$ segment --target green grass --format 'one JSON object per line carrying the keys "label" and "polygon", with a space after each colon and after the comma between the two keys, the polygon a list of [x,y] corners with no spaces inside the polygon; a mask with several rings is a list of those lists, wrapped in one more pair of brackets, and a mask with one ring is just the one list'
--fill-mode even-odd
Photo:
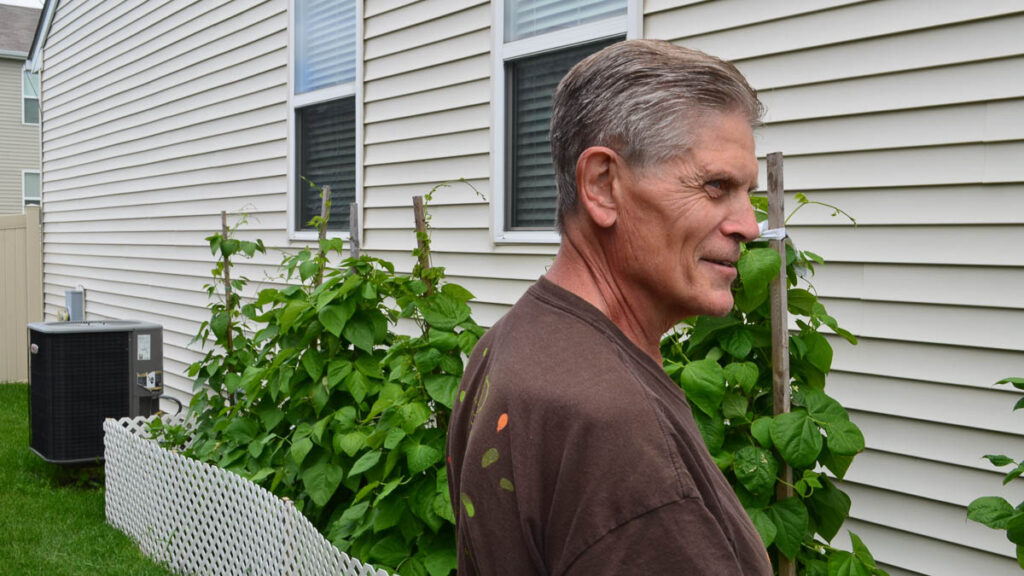
{"label": "green grass", "polygon": [[173,575],[170,571],[146,558],[132,540],[105,522],[102,466],[68,469],[47,463],[29,450],[28,443],[28,387],[24,384],[0,384],[0,574],[19,575],[113,575],[122,576]]}

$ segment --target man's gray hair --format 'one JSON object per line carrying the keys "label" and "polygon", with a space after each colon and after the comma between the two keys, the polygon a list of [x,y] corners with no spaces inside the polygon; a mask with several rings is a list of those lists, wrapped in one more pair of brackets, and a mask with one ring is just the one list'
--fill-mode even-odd
{"label": "man's gray hair", "polygon": [[741,113],[747,117],[752,128],[761,124],[763,106],[741,73],[730,63],[699,51],[656,40],[630,40],[611,45],[586,58],[571,69],[558,86],[552,105],[551,144],[558,191],[557,226],[561,230],[566,216],[576,207],[576,163],[582,152],[591,146],[603,146],[613,149],[633,167],[643,168],[676,158],[694,143],[689,139],[703,117],[717,113]]}

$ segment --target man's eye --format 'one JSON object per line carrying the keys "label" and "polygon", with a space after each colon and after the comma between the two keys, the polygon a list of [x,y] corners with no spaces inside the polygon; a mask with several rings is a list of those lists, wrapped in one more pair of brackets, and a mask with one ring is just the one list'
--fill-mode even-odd
{"label": "man's eye", "polygon": [[711,180],[706,183],[705,187],[711,195],[718,196],[724,193],[726,186],[725,181],[721,180]]}

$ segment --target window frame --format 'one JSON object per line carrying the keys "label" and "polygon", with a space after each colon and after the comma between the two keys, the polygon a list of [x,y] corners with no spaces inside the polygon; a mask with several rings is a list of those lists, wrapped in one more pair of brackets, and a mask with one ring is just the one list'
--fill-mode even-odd
{"label": "window frame", "polygon": [[506,43],[504,41],[504,24],[505,0],[495,0],[492,4],[492,29],[493,33],[491,86],[492,116],[491,122],[492,140],[492,157],[491,178],[492,186],[491,221],[493,244],[559,244],[560,236],[556,230],[507,230],[507,171],[510,158],[507,143],[508,134],[506,128],[509,113],[508,88],[506,84],[506,62],[519,58],[536,55],[623,35],[628,39],[643,38],[643,15],[642,0],[626,0],[626,15],[554,31]]}
{"label": "window frame", "polygon": [[26,101],[29,97],[25,95],[26,89],[26,74],[35,74],[37,78],[37,87],[40,87],[39,77],[39,73],[27,69],[24,66],[21,70],[21,124],[28,126],[39,126],[41,123],[42,110],[41,109],[41,96],[38,92],[33,99],[37,102],[37,113],[38,121],[33,123],[25,121],[25,105]]}
{"label": "window frame", "polygon": [[41,170],[27,170],[23,169],[21,172],[21,183],[22,203],[22,207],[28,206],[26,195],[26,175],[30,174],[34,174],[37,176],[39,183],[39,194],[38,198],[31,199],[36,203],[31,205],[41,206],[42,202],[42,187]]}
{"label": "window frame", "polygon": [[[355,180],[354,195],[357,206],[357,235],[362,238],[363,185],[363,1],[355,1],[356,36],[355,57],[355,76],[352,82],[318,89],[308,92],[295,94],[295,62],[296,0],[288,0],[288,63],[287,124],[288,128],[287,147],[287,195],[288,199],[287,220],[287,230],[289,241],[317,241],[318,233],[314,230],[304,230],[296,226],[299,198],[296,183],[298,166],[296,109],[316,104],[348,97],[355,98]],[[351,238],[349,230],[327,230],[327,237]]]}

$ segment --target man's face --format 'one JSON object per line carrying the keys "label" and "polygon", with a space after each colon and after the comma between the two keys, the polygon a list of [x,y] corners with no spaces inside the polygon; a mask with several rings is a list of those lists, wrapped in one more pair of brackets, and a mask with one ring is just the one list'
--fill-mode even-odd
{"label": "man's face", "polygon": [[646,306],[668,322],[699,314],[724,315],[732,309],[731,285],[736,276],[735,263],[740,255],[740,243],[757,238],[759,231],[747,193],[757,186],[758,169],[752,132],[745,116],[736,113],[710,115],[696,129],[692,149],[673,160],[641,169],[629,170],[623,182],[611,251],[632,305]]}

